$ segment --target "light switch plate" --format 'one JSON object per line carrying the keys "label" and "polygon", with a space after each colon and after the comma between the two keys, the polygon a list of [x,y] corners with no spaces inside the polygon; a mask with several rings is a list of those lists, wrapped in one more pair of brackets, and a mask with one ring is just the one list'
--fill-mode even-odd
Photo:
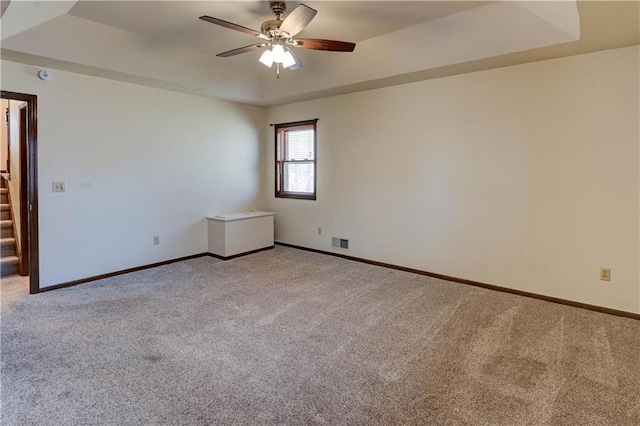
{"label": "light switch plate", "polygon": [[65,186],[65,182],[53,182],[53,192],[65,192],[66,188]]}

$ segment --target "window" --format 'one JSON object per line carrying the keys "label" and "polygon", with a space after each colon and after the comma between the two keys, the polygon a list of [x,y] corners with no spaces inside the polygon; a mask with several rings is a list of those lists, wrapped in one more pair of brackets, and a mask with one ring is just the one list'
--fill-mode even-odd
{"label": "window", "polygon": [[298,122],[279,124],[275,124],[275,197],[316,200],[316,120],[310,120]]}

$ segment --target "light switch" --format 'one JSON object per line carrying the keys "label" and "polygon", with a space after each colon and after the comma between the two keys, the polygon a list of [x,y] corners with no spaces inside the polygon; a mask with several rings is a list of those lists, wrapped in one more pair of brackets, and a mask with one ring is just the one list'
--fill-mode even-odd
{"label": "light switch", "polygon": [[53,182],[53,192],[65,192],[65,182]]}

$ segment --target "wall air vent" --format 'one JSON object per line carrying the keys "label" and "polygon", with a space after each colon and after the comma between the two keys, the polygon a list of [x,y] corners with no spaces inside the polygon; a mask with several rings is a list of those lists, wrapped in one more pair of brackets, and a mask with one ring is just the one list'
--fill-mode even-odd
{"label": "wall air vent", "polygon": [[337,248],[347,250],[349,249],[349,240],[347,239],[332,237],[332,246],[333,248]]}

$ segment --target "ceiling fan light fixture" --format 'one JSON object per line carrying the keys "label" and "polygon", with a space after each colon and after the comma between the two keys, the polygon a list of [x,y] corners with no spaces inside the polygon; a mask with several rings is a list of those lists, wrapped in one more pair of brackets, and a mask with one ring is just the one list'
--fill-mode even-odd
{"label": "ceiling fan light fixture", "polygon": [[259,61],[268,67],[272,67],[274,60],[274,56],[272,51],[268,49],[266,49],[259,59]]}

